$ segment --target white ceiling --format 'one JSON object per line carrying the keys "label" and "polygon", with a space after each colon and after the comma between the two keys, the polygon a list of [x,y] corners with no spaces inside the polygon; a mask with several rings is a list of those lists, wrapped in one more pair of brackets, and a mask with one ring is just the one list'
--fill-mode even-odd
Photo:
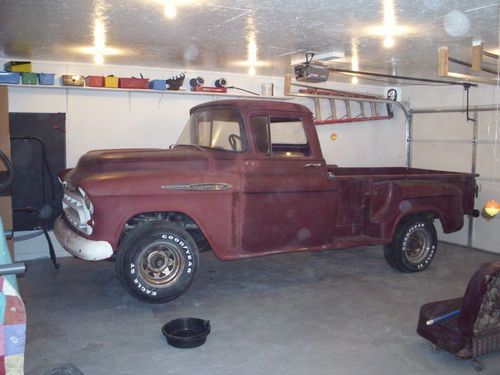
{"label": "white ceiling", "polygon": [[[452,57],[470,61],[472,41],[483,41],[486,50],[499,53],[499,24],[500,2],[496,0],[392,0],[396,26],[391,26],[395,43],[393,48],[383,48],[383,36],[374,34],[372,27],[384,25],[384,3],[391,0],[198,0],[0,0],[0,58],[63,61],[93,62],[93,56],[81,53],[77,48],[93,46],[96,21],[100,21],[105,28],[105,46],[122,50],[120,55],[104,56],[105,63],[112,64],[238,72],[247,72],[249,68],[247,48],[249,41],[254,40],[257,47],[257,63],[254,63],[257,74],[281,76],[289,66],[291,53],[295,51],[344,52],[346,56],[335,63],[337,67],[350,69],[353,53],[353,45],[357,46],[359,70],[432,78],[437,77],[437,49],[442,46],[448,46]],[[170,1],[176,3],[177,17],[170,19],[166,17],[164,9]],[[497,61],[490,60],[489,68],[497,71]],[[450,66],[450,70],[464,71],[459,67]],[[397,35],[402,30],[404,35]]]}

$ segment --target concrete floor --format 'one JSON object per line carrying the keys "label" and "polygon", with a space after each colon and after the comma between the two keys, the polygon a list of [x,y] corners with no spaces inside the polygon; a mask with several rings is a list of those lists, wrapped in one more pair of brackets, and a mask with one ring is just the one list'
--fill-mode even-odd
{"label": "concrete floor", "polygon": [[[364,248],[316,253],[289,254],[230,262],[220,262],[210,253],[202,253],[200,270],[192,287],[183,297],[164,305],[149,305],[136,301],[123,290],[115,275],[113,262],[88,263],[71,258],[60,259],[61,269],[55,272],[48,260],[29,261],[29,270],[19,282],[28,313],[28,327],[25,369],[27,375],[39,375],[59,365],[73,362],[85,375],[114,374],[239,374],[371,374],[474,374],[470,361],[458,361],[447,352],[432,352],[429,343],[415,333],[419,308],[423,303],[463,295],[467,282],[478,266],[500,256],[441,243],[436,257],[429,270],[415,274],[405,274],[394,271],[384,262],[381,247]],[[161,332],[162,325],[171,319],[191,316],[211,320],[212,332],[203,346],[193,349],[178,349],[168,346]],[[500,374],[500,352],[481,357],[486,369],[481,374]]]}

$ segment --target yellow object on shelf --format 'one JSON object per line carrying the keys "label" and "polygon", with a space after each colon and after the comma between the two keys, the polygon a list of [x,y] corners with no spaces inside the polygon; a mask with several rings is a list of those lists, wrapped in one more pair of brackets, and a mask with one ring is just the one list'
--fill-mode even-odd
{"label": "yellow object on shelf", "polygon": [[31,62],[29,61],[10,61],[5,64],[4,63],[5,70],[9,72],[26,73],[31,72],[32,70]]}
{"label": "yellow object on shelf", "polygon": [[104,86],[110,88],[118,88],[119,80],[119,78],[114,76],[108,76],[104,78]]}

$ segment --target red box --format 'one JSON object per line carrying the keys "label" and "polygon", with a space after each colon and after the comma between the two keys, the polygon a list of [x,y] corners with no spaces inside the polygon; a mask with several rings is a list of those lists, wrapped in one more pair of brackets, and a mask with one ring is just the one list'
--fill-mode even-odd
{"label": "red box", "polygon": [[225,87],[219,87],[199,86],[195,86],[197,87],[192,87],[192,91],[196,92],[200,92],[219,93],[227,93],[227,88]]}
{"label": "red box", "polygon": [[119,87],[121,88],[134,89],[148,89],[149,87],[149,79],[139,78],[119,78]]}
{"label": "red box", "polygon": [[104,85],[104,77],[102,76],[89,76],[85,77],[85,86],[92,87],[103,87]]}

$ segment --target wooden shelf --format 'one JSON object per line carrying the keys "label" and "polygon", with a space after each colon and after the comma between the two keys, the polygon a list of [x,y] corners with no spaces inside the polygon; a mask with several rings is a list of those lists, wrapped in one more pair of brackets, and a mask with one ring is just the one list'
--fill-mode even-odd
{"label": "wooden shelf", "polygon": [[240,98],[255,99],[278,100],[291,100],[291,97],[283,96],[259,96],[247,94],[218,93],[202,92],[197,92],[181,90],[173,91],[175,90],[163,90],[141,89],[127,89],[117,88],[97,87],[75,86],[49,85],[36,85],[14,84],[0,84],[0,86],[5,86],[15,88],[21,88],[49,90],[67,90],[71,91],[76,90],[106,92],[119,92],[155,94],[164,95],[162,94],[171,95],[191,95],[217,97]]}

